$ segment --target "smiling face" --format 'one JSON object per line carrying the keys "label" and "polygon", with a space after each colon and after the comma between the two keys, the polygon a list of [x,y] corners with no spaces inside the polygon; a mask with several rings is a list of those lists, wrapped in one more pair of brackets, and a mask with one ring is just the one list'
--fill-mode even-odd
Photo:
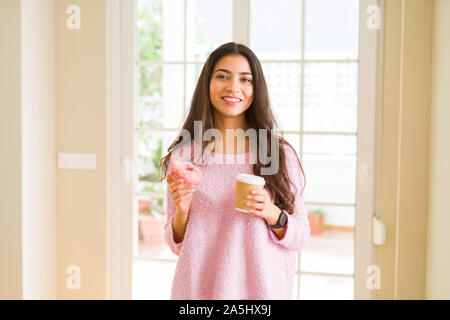
{"label": "smiling face", "polygon": [[250,66],[246,58],[240,55],[229,55],[221,58],[214,67],[210,83],[210,99],[216,113],[217,112],[222,116],[244,116],[245,111],[250,107],[253,99],[253,79]]}

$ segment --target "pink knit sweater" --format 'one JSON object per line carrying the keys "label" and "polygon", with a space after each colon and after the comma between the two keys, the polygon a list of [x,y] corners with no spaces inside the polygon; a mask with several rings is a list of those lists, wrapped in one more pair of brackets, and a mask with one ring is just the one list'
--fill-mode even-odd
{"label": "pink knit sweater", "polygon": [[[282,239],[278,239],[277,235],[268,227],[264,219],[235,210],[235,177],[240,173],[253,173],[253,164],[256,158],[256,151],[244,154],[213,154],[208,157],[204,156],[204,164],[195,164],[202,172],[204,178],[193,196],[183,242],[175,243],[172,224],[175,211],[175,204],[167,191],[167,205],[168,213],[165,228],[166,239],[172,251],[179,256],[173,281],[171,299],[239,299],[243,300],[264,299],[292,299],[296,260],[296,251],[301,249],[309,238],[310,230],[306,210],[302,196],[302,181],[296,153],[290,147],[282,146],[287,152],[287,171],[297,188],[295,213],[288,216],[286,233]],[[172,154],[169,166],[173,160],[180,159],[190,162],[189,148],[184,147]],[[192,142],[191,147],[195,147],[197,152],[201,149]]]}

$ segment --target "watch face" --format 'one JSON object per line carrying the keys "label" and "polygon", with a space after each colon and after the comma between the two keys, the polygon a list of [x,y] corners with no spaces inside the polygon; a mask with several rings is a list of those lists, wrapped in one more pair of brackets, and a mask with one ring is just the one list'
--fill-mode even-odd
{"label": "watch face", "polygon": [[282,211],[282,216],[281,214],[279,223],[283,228],[287,220],[287,215],[285,211]]}

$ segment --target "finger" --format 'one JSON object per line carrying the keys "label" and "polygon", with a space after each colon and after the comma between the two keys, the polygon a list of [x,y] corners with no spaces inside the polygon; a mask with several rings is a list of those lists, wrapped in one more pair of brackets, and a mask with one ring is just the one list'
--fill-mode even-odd
{"label": "finger", "polygon": [[252,209],[260,210],[264,208],[264,203],[253,202],[249,202],[251,203],[247,206]]}
{"label": "finger", "polygon": [[249,191],[249,195],[253,197],[254,196],[262,196],[264,194],[262,190],[263,189],[252,189]]}
{"label": "finger", "polygon": [[186,185],[180,185],[179,187],[178,185],[177,192],[182,193],[189,192],[193,189],[190,186]]}
{"label": "finger", "polygon": [[171,172],[169,172],[168,176],[168,180],[166,181],[170,184],[174,184],[172,183],[178,182],[183,180],[182,178],[176,179],[178,177],[176,176]]}
{"label": "finger", "polygon": [[260,210],[258,210],[254,208],[251,208],[248,213],[253,214],[251,215],[257,216],[261,214],[263,212]]}
{"label": "finger", "polygon": [[265,197],[261,195],[253,195],[249,200],[260,203],[265,202]]}
{"label": "finger", "polygon": [[192,191],[196,191],[197,190],[197,186],[192,186],[191,189],[192,187]]}
{"label": "finger", "polygon": [[252,211],[253,211],[257,209],[257,205],[255,203],[251,202],[247,202],[246,205],[247,210]]}
{"label": "finger", "polygon": [[172,180],[172,182],[170,184],[170,188],[172,188],[176,185],[178,181]]}
{"label": "finger", "polygon": [[182,201],[186,198],[184,197],[188,197],[189,196],[185,193],[181,193],[183,194],[179,194],[174,200],[174,202],[179,203],[177,202]]}
{"label": "finger", "polygon": [[191,190],[192,188],[192,186],[188,184],[181,184],[181,183],[175,187],[175,191],[182,191]]}
{"label": "finger", "polygon": [[191,190],[187,189],[185,190],[179,190],[175,192],[175,197],[178,198],[183,196],[192,192]]}
{"label": "finger", "polygon": [[170,170],[167,175],[167,182],[169,185],[173,183],[173,179],[171,175],[171,174]]}
{"label": "finger", "polygon": [[181,179],[177,180],[170,185],[172,186],[170,186],[172,191],[174,191],[184,182],[182,181],[184,180]]}
{"label": "finger", "polygon": [[183,193],[178,192],[174,194],[174,201],[177,201],[182,198],[183,194]]}

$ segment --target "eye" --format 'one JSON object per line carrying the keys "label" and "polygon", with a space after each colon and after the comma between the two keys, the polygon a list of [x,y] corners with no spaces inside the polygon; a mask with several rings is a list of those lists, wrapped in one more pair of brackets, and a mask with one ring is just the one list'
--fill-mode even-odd
{"label": "eye", "polygon": [[216,76],[216,78],[219,78],[222,79],[227,77],[224,75],[220,75]]}
{"label": "eye", "polygon": [[252,80],[247,78],[243,78],[244,82],[250,82],[248,83],[252,82]]}

